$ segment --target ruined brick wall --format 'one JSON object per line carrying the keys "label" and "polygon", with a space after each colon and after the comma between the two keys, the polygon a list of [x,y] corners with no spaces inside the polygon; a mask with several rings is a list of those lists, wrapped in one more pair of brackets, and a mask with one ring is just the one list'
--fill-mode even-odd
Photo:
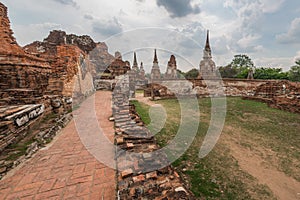
{"label": "ruined brick wall", "polygon": [[43,104],[38,104],[34,105],[14,106],[12,106],[0,107],[0,151],[1,151],[6,147],[12,143],[16,142],[26,135],[26,131],[35,123],[40,119],[43,114],[45,110],[45,108]]}
{"label": "ruined brick wall", "polygon": [[[165,80],[158,82],[153,86],[154,90],[155,96],[166,97],[174,97],[174,94],[181,95],[187,95],[191,94],[196,95],[200,97],[208,97],[211,95],[221,96],[224,94],[227,96],[238,96],[253,95],[257,87],[268,82],[267,80],[257,80],[235,79],[224,79],[220,82],[219,80],[215,79],[208,80],[198,79],[193,79],[189,80]],[[151,92],[151,85],[150,83],[145,91],[145,96],[150,96]]]}
{"label": "ruined brick wall", "polygon": [[81,36],[77,36],[73,34],[67,34],[65,31],[55,30],[50,32],[50,34],[42,41],[36,41],[32,43],[27,45],[23,48],[25,51],[43,58],[45,58],[48,60],[55,59],[57,53],[57,46],[70,45],[79,47],[84,53],[89,54],[91,60],[93,60],[95,67],[95,74],[103,73],[108,66],[113,62],[115,58],[110,54],[109,54],[107,45],[103,42],[97,42],[99,43],[94,42],[90,36],[85,35]]}
{"label": "ruined brick wall", "polygon": [[[95,72],[93,66],[89,61],[86,51],[90,48],[94,48],[97,43],[89,43],[89,37],[85,36],[81,37],[77,40],[74,36],[70,36],[73,42],[82,47],[83,51],[78,46],[65,44],[57,46],[52,44],[45,47],[38,46],[43,42],[37,42],[29,48],[32,52],[26,51],[18,45],[13,35],[7,13],[7,8],[0,2],[0,112],[0,150],[12,143],[17,142],[19,138],[25,137],[31,125],[37,123],[37,119],[43,115],[53,112],[58,113],[64,113],[71,108],[73,90],[77,88],[79,96],[86,96],[94,90],[92,74]],[[52,37],[48,40],[56,39]],[[59,39],[58,43],[62,42]],[[34,49],[38,50],[35,53]]]}
{"label": "ruined brick wall", "polygon": [[22,48],[17,44],[12,31],[10,27],[10,23],[7,14],[7,8],[0,2],[0,67],[0,105],[16,104],[37,103],[41,102],[39,98],[43,95],[48,85],[49,76],[51,72],[51,68],[48,62],[43,59],[30,55],[24,52]]}
{"label": "ruined brick wall", "polygon": [[105,71],[108,67],[114,60],[115,59],[113,55],[109,54],[107,45],[103,42],[99,42],[93,50],[89,52],[90,59],[94,61],[96,72],[98,76]]}
{"label": "ruined brick wall", "polygon": [[53,65],[53,71],[57,74],[53,77],[54,81],[58,76],[62,83],[61,94],[65,96],[71,97],[75,95],[78,96],[87,96],[94,91],[93,78],[93,64],[89,60],[88,54],[86,54],[76,46],[72,45],[62,45],[57,47],[57,58],[58,56],[57,62]]}
{"label": "ruined brick wall", "polygon": [[90,60],[95,59],[90,57],[89,53],[92,52],[98,54],[93,51],[99,52],[97,48],[104,45],[95,43],[89,36],[77,36],[73,34],[68,35],[63,31],[54,30],[50,32],[47,38],[46,37],[42,43],[37,41],[25,46],[24,50],[34,55],[44,58],[51,63],[52,72],[49,81],[49,85],[47,89],[47,95],[58,95],[62,97],[70,97],[74,96],[81,97],[87,96],[95,90],[92,81],[94,76],[96,76],[96,67]]}
{"label": "ruined brick wall", "polygon": [[300,113],[300,83],[298,82],[292,82],[284,80],[278,80],[276,81],[271,81],[261,85],[257,87],[254,93],[254,96],[248,97],[244,97],[247,99],[254,100],[267,103],[270,107],[271,107],[296,113]]}
{"label": "ruined brick wall", "polygon": [[149,84],[145,90],[144,95],[148,97],[153,96],[163,98],[170,98],[175,97],[175,94],[179,96],[182,95],[196,95],[200,97],[220,96],[224,95],[229,96],[238,96],[253,100],[267,103],[271,107],[296,113],[300,113],[300,83],[283,80],[258,80],[236,79],[224,79],[220,82],[215,79],[206,80],[200,79],[194,79],[192,80],[166,80],[158,82],[154,84]]}
{"label": "ruined brick wall", "polygon": [[14,37],[13,36],[13,32],[10,27],[10,22],[8,16],[7,7],[5,6],[0,2],[0,39],[2,43],[0,48],[5,48],[4,44],[7,44],[16,45],[16,41]]}
{"label": "ruined brick wall", "polygon": [[271,81],[272,83],[272,80],[255,80],[237,79],[223,79],[224,86],[225,88],[225,92],[227,96],[238,96],[253,95],[254,92],[257,87]]}

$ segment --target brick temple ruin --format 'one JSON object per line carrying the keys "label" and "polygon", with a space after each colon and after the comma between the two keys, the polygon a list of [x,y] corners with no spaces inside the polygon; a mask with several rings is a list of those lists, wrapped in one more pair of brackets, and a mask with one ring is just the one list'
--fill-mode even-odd
{"label": "brick temple ruin", "polygon": [[[39,125],[42,119],[49,115],[56,114],[57,118],[54,124],[42,134],[42,144],[35,143],[35,149],[38,145],[42,145],[45,141],[52,137],[61,126],[65,125],[70,118],[68,113],[72,108],[72,103],[78,103],[95,91],[93,81],[93,77],[95,73],[95,66],[90,61],[88,53],[98,45],[87,36],[66,35],[64,31],[54,31],[42,42],[35,42],[22,48],[18,44],[13,36],[13,32],[10,27],[10,22],[8,18],[7,7],[0,3],[0,74],[0,148],[1,152],[9,146],[17,143],[28,135],[31,131],[32,127]],[[0,169],[8,169],[12,167],[11,163],[5,164],[1,163]],[[1,170],[1,173],[6,172],[6,170]]]}
{"label": "brick temple ruin", "polygon": [[173,54],[168,62],[167,71],[162,79],[158,77],[162,77],[159,73],[159,69],[156,52],[155,50],[154,64],[151,73],[153,83],[147,85],[147,87],[144,91],[144,96],[155,98],[155,97],[162,98],[174,98],[179,95],[195,95],[199,97],[212,97],[225,96],[242,97],[246,99],[250,99],[265,102],[270,106],[276,108],[292,112],[300,113],[299,111],[300,95],[300,83],[296,82],[277,80],[253,80],[253,72],[251,69],[247,79],[239,79],[221,78],[217,70],[216,65],[212,58],[212,52],[209,40],[209,33],[207,30],[206,40],[203,52],[203,57],[199,65],[199,73],[198,78],[189,80],[181,79],[177,76],[175,70],[177,70],[176,60]]}
{"label": "brick temple ruin", "polygon": [[[149,166],[157,164],[154,157],[148,155],[159,148],[153,136],[145,127],[129,100],[134,94],[136,89],[144,89],[145,97],[173,98],[177,95],[188,96],[192,94],[201,97],[236,96],[264,102],[272,107],[293,112],[300,113],[300,84],[288,81],[239,79],[222,79],[221,89],[218,79],[216,65],[213,59],[209,39],[209,33],[207,33],[203,56],[199,66],[199,78],[187,80],[180,79],[177,73],[178,66],[174,55],[170,56],[165,74],[161,74],[156,48],[154,52],[153,64],[149,80],[146,77],[143,62],[138,67],[137,54],[133,52],[133,65],[128,61],[123,60],[121,53],[116,52],[114,57],[109,54],[107,45],[101,42],[95,43],[92,38],[86,35],[78,36],[61,31],[51,31],[48,37],[41,41],[37,41],[23,47],[19,46],[11,30],[6,7],[0,2],[0,112],[0,151],[4,151],[11,145],[16,144],[28,135],[33,126],[42,126],[42,120],[52,114],[56,114],[56,123],[40,131],[34,139],[38,140],[28,149],[35,151],[49,139],[53,138],[59,130],[65,126],[72,118],[70,112],[73,106],[83,101],[97,90],[114,90],[112,106],[115,126],[115,143],[120,148],[135,152],[143,153],[141,158],[132,158],[130,165],[124,165],[124,157],[117,155],[116,159],[119,170],[117,174],[118,195],[123,199],[130,199],[146,197],[158,197],[162,195],[167,199],[193,199],[193,195],[185,186],[176,171],[170,166],[145,172],[141,172],[147,162]],[[0,161],[0,179],[12,168],[20,162],[4,162]],[[124,80],[128,80],[124,91],[117,86]],[[26,153],[32,155],[30,151]]]}

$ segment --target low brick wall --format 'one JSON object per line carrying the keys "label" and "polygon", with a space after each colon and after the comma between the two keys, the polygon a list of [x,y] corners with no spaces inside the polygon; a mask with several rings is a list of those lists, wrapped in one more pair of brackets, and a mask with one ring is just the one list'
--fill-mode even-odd
{"label": "low brick wall", "polygon": [[36,121],[42,117],[45,110],[43,109],[45,109],[44,105],[38,105],[13,106],[7,107],[0,107],[1,112],[0,117],[0,151],[1,151],[9,145],[14,143],[18,141],[25,136],[27,131]]}
{"label": "low brick wall", "polygon": [[274,81],[272,82],[268,82],[257,87],[253,96],[244,96],[244,99],[254,100],[257,101],[264,102],[268,104],[268,106],[279,109],[295,113],[300,113],[300,83],[298,82],[282,81]]}
{"label": "low brick wall", "polygon": [[176,199],[191,200],[196,198],[186,187],[178,174],[168,163],[167,155],[157,151],[159,148],[154,137],[144,125],[140,118],[135,111],[134,106],[129,105],[127,94],[116,90],[115,89],[113,97],[113,109],[116,131],[115,142],[117,146],[116,158],[118,173],[117,178],[118,182],[117,186],[118,194],[118,199]]}
{"label": "low brick wall", "polygon": [[[254,95],[256,88],[268,82],[274,82],[271,80],[258,80],[236,79],[227,79],[219,80],[215,79],[211,80],[195,79],[191,79],[189,80],[167,80],[157,81],[156,83],[148,84],[145,90],[145,96],[149,98],[153,92],[154,97],[155,96],[163,98],[166,97],[168,98],[173,97],[176,95],[186,95],[193,94],[201,97],[220,96],[226,95],[227,96],[237,96]],[[151,89],[153,91],[151,94]]]}

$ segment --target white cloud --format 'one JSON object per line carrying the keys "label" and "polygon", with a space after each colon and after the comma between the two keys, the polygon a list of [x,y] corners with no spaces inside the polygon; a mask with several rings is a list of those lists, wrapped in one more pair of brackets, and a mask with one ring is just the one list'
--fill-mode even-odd
{"label": "white cloud", "polygon": [[232,8],[243,8],[249,6],[247,5],[255,4],[257,5],[256,9],[265,13],[273,13],[277,11],[281,8],[282,4],[287,0],[275,0],[277,1],[271,0],[242,0],[244,1],[236,0],[225,0],[223,4],[225,6],[223,7]]}
{"label": "white cloud", "polygon": [[299,50],[296,54],[296,56],[294,58],[295,61],[300,60],[300,52]]}
{"label": "white cloud", "polygon": [[277,1],[271,0],[261,0],[262,5],[262,9],[264,13],[273,13],[279,10],[284,2],[286,1],[284,0],[275,0]]}
{"label": "white cloud", "polygon": [[237,43],[241,48],[246,49],[250,47],[253,47],[253,43],[255,43],[261,36],[257,34],[253,35],[247,35],[243,36],[240,40],[237,41]]}
{"label": "white cloud", "polygon": [[290,27],[287,33],[281,34],[276,36],[277,41],[281,43],[300,43],[300,18],[295,18],[291,23]]}
{"label": "white cloud", "polygon": [[[17,40],[19,44],[23,46],[31,42],[39,40],[40,42],[44,38],[49,34],[49,30],[60,29],[62,29],[62,25],[60,24],[48,22],[46,22],[42,24],[38,24],[20,25],[16,26],[14,32],[18,33],[17,36]],[[26,29],[26,34],[24,34],[24,29],[25,31]],[[23,34],[19,34],[19,33],[23,33]]]}
{"label": "white cloud", "polygon": [[[288,59],[293,61],[296,53],[299,49],[296,42],[288,48],[282,43],[276,43],[275,34],[282,33],[279,38],[287,40],[296,39],[298,22],[287,22],[287,19],[297,18],[297,3],[289,4],[284,4],[285,0],[214,0],[210,1],[198,0],[186,0],[171,4],[166,3],[160,6],[157,5],[157,1],[135,0],[100,0],[81,1],[77,0],[50,0],[44,1],[30,0],[26,1],[20,0],[14,0],[14,4],[9,0],[2,0],[9,8],[10,17],[17,41],[24,45],[35,40],[43,40],[52,29],[61,29],[69,33],[90,35],[96,41],[101,41],[118,32],[151,27],[162,27],[171,30],[176,30],[186,37],[174,36],[154,31],[152,35],[142,33],[142,35],[134,34],[128,38],[123,38],[122,43],[107,44],[111,53],[117,50],[124,52],[141,47],[156,47],[167,49],[185,57],[197,66],[202,58],[202,52],[205,41],[206,28],[210,30],[210,34],[213,57],[217,65],[225,65],[229,63],[235,54],[244,53],[250,55],[252,59],[261,60],[268,58],[276,65],[286,65]],[[138,61],[150,60],[151,65],[152,49],[149,53],[142,53]],[[165,63],[169,59],[169,55],[161,54],[160,63]],[[280,30],[283,25],[291,23],[290,31]],[[280,15],[281,26],[274,25],[274,18],[276,21]],[[201,7],[201,13],[197,12],[197,8]],[[188,4],[177,7],[183,2]],[[196,41],[192,43],[189,38]],[[64,5],[58,7],[58,3]],[[283,4],[286,10],[282,10]],[[175,15],[182,16],[184,17],[175,17]],[[279,57],[284,59],[275,59]]]}
{"label": "white cloud", "polygon": [[282,68],[284,72],[285,71],[288,71],[293,64],[293,59],[289,57],[263,57],[261,58],[257,58],[253,59],[254,63],[255,63],[256,67],[263,67],[278,68]]}

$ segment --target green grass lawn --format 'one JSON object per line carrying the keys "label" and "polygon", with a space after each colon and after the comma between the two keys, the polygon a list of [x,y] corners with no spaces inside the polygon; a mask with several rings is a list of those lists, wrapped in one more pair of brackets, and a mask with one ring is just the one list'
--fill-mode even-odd
{"label": "green grass lawn", "polygon": [[[189,184],[192,191],[198,199],[275,199],[271,191],[267,186],[259,184],[257,180],[245,171],[241,170],[237,161],[231,154],[228,145],[223,141],[222,137],[231,138],[241,137],[241,145],[246,148],[252,149],[258,153],[262,150],[269,149],[276,154],[276,163],[272,158],[264,157],[267,162],[281,171],[299,181],[300,181],[299,161],[300,139],[300,115],[270,108],[265,104],[253,101],[243,100],[240,98],[227,98],[227,112],[225,125],[222,134],[221,138],[213,150],[210,154],[201,160],[198,156],[199,150],[208,129],[211,115],[210,110],[211,102],[209,98],[198,99],[201,112],[200,121],[200,125],[197,134],[188,150],[177,160],[172,165],[178,169],[185,181]],[[158,143],[161,147],[166,146],[170,140],[172,140],[176,134],[180,125],[180,106],[176,99],[160,100],[157,103],[161,104],[166,111],[167,115],[166,123],[159,133],[155,135]],[[146,124],[151,124],[151,119],[148,113],[149,109],[148,105],[134,101],[138,113]]]}

